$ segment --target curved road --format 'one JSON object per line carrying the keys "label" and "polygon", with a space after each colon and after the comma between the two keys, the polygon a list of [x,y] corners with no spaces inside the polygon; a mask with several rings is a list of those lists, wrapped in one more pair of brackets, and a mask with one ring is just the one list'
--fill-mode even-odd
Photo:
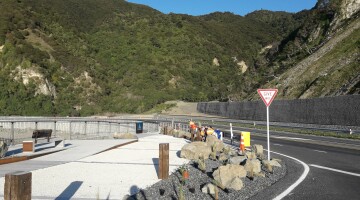
{"label": "curved road", "polygon": [[[305,179],[293,190],[282,199],[322,199],[326,200],[333,199],[359,199],[360,195],[360,140],[354,140],[298,134],[294,133],[274,132],[270,131],[270,150],[276,152],[281,153],[299,159],[308,165],[310,170]],[[295,161],[271,152],[271,157],[279,158],[286,161],[288,168],[288,175],[280,181],[262,193],[255,196],[251,199],[272,199],[284,191],[300,177],[305,168],[299,163]],[[234,135],[238,135],[240,131],[251,131],[251,144],[261,144],[267,150],[266,137],[266,131],[246,128],[233,127]],[[229,137],[229,126],[214,125],[213,126],[225,132],[225,137]],[[238,138],[236,138],[232,144],[238,148]]]}

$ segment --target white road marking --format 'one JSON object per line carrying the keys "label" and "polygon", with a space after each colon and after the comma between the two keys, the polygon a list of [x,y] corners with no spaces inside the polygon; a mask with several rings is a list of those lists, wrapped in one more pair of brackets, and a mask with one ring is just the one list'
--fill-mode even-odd
{"label": "white road marking", "polygon": [[278,146],[282,146],[284,145],[274,143],[273,145]]}
{"label": "white road marking", "polygon": [[345,171],[332,168],[322,166],[311,164],[310,165],[310,166],[314,167],[328,170],[337,172],[347,174],[349,175],[356,176],[360,177],[360,174],[349,172]]}
{"label": "white road marking", "polygon": [[280,200],[291,193],[291,191],[295,189],[306,177],[310,170],[309,166],[307,164],[300,160],[293,157],[289,156],[279,153],[271,151],[273,153],[289,158],[294,160],[302,164],[304,168],[304,171],[297,181],[284,191],[273,199],[274,200]]}
{"label": "white road marking", "polygon": [[273,138],[283,139],[298,140],[310,140],[312,139],[301,138],[291,137],[287,137],[273,136]]}
{"label": "white road marking", "polygon": [[314,151],[322,153],[328,153],[326,151],[316,150],[312,150]]}

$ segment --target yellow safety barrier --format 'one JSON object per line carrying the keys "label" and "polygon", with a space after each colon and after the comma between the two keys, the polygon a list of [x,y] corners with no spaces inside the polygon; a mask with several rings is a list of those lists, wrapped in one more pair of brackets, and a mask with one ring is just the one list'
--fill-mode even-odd
{"label": "yellow safety barrier", "polygon": [[245,147],[250,147],[251,146],[250,143],[250,132],[241,132],[241,134],[244,138],[244,143]]}

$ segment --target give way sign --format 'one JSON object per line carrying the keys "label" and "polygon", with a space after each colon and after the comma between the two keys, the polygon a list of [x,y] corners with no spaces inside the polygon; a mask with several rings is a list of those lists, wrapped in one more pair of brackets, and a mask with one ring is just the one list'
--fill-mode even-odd
{"label": "give way sign", "polygon": [[276,89],[258,89],[257,91],[260,96],[267,107],[269,107],[272,102],[277,94],[278,90]]}

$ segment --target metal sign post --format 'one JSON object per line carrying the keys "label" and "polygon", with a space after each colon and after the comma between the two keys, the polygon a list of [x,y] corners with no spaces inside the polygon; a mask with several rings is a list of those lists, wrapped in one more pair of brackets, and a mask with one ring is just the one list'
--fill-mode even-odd
{"label": "metal sign post", "polygon": [[230,123],[230,127],[231,141],[231,145],[233,142],[233,134],[232,123]]}
{"label": "metal sign post", "polygon": [[267,138],[268,156],[268,160],[270,160],[270,147],[269,130],[269,107],[272,102],[277,94],[278,90],[276,89],[258,89],[257,91],[260,96],[265,104],[266,105],[267,119]]}

